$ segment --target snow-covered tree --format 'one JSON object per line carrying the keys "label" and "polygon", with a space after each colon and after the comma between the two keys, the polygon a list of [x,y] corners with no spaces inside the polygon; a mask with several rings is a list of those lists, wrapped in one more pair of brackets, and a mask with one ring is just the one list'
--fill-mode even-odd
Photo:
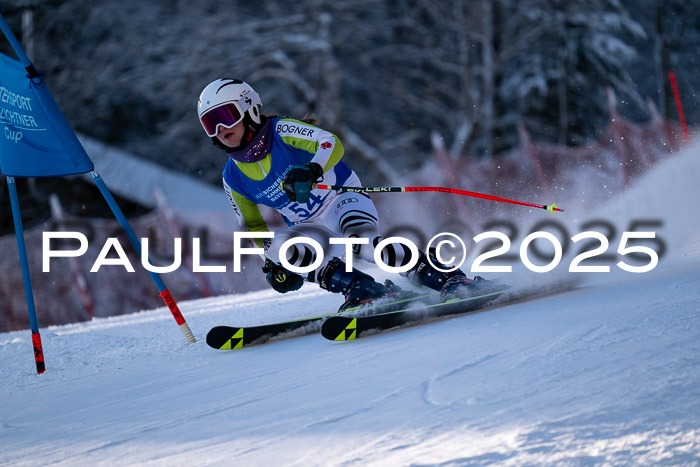
{"label": "snow-covered tree", "polygon": [[[8,4],[34,8],[35,60],[75,129],[160,163],[217,182],[221,162],[202,135],[194,109],[197,95],[208,82],[220,76],[246,78],[262,95],[266,110],[298,117],[312,113],[347,142],[349,154],[369,163],[359,169],[366,181],[388,181],[420,165],[431,151],[430,134],[437,131],[453,154],[496,154],[519,144],[517,125],[523,121],[536,139],[573,144],[597,136],[608,115],[604,91],[610,87],[627,105],[621,108],[642,115],[644,98],[657,95],[658,83],[666,79],[664,59],[688,76],[694,76],[698,32],[697,9],[692,2],[649,0],[595,0],[574,2],[561,0],[349,0],[341,2],[261,0],[257,2],[103,0],[97,4],[88,0],[0,1],[1,11],[21,16],[21,8],[5,9]],[[656,62],[636,53],[660,37]],[[663,34],[655,34],[650,13],[663,12]],[[22,21],[9,17],[15,29]],[[691,81],[679,74],[681,85]],[[669,103],[668,92],[658,98]],[[692,124],[692,108],[686,114]]]}
{"label": "snow-covered tree", "polygon": [[[508,106],[517,108],[530,130],[541,139],[553,140],[563,144],[578,144],[595,135],[608,113],[604,91],[611,87],[618,96],[640,107],[644,107],[644,99],[629,72],[628,65],[635,57],[635,50],[631,44],[631,40],[645,38],[645,32],[637,21],[632,19],[617,0],[593,0],[586,2],[571,2],[563,0],[531,0],[523,2],[511,2],[509,12],[517,19],[512,27],[524,33],[532,31],[526,48],[521,50],[507,63],[501,90],[504,99]],[[506,38],[520,39],[517,34],[506,34]]]}
{"label": "snow-covered tree", "polygon": [[657,91],[652,96],[661,114],[669,118],[678,118],[670,87],[668,73],[673,70],[686,97],[685,104],[689,110],[697,108],[695,96],[700,92],[700,85],[694,77],[700,72],[700,55],[696,52],[700,46],[700,3],[677,0],[643,0],[636,3],[640,11],[640,20],[649,34],[649,54],[653,58],[647,65],[653,66],[653,71],[640,75],[641,81],[645,84],[645,77],[652,78],[648,87]]}

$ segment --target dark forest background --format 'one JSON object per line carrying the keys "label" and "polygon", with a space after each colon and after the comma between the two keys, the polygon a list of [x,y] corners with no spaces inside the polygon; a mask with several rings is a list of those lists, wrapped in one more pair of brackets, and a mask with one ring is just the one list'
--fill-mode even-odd
{"label": "dark forest background", "polygon": [[[402,176],[420,167],[431,152],[431,135],[438,135],[451,152],[462,157],[484,157],[505,152],[518,144],[517,124],[524,123],[534,140],[572,146],[598,138],[609,116],[605,89],[614,90],[623,117],[638,122],[649,120],[647,100],[651,100],[665,117],[678,119],[666,72],[675,70],[690,125],[696,124],[700,117],[697,95],[700,87],[700,3],[680,0],[404,0],[286,1],[78,0],[1,0],[0,9],[22,42],[74,129],[152,161],[218,185],[225,155],[211,146],[196,118],[196,100],[202,88],[216,77],[236,77],[250,82],[262,97],[265,111],[300,117],[312,114],[343,139],[353,166],[366,183],[399,183]],[[11,55],[8,43],[1,43],[0,50]]]}

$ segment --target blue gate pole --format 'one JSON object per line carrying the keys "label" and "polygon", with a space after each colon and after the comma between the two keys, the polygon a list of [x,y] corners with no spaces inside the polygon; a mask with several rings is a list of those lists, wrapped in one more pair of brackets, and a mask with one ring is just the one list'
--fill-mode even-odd
{"label": "blue gate pole", "polygon": [[[139,240],[109,190],[100,176],[95,170],[90,173],[95,183],[112,211],[115,217],[125,232],[132,245],[141,258],[142,252],[141,245]],[[148,272],[159,291],[161,298],[165,301],[166,305],[171,312],[181,330],[189,343],[194,343],[196,340],[172,296],[158,274],[149,270]]]}
{"label": "blue gate pole", "polygon": [[45,371],[45,365],[41,340],[35,306],[27,257],[26,247],[17,191],[14,177],[7,176],[7,181],[10,198],[19,254],[20,262],[24,285],[28,310],[37,373],[40,374]]}
{"label": "blue gate pole", "polygon": [[27,71],[30,78],[38,77],[39,73],[29,59],[4,17],[0,13],[0,29],[6,37],[18,58]]}

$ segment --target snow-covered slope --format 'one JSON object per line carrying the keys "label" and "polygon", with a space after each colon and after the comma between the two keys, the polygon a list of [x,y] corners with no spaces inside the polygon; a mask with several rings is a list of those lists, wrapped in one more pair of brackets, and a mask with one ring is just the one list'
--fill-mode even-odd
{"label": "snow-covered slope", "polygon": [[203,342],[207,329],[216,324],[250,324],[326,312],[339,306],[340,298],[306,285],[299,294],[280,295],[267,291],[181,303],[183,312],[200,342],[188,346],[165,309],[42,330],[48,371],[36,376],[28,331],[0,334],[0,465],[134,465],[207,465],[225,462],[246,465],[450,465],[635,464],[688,465],[700,463],[700,255],[697,242],[700,219],[691,202],[675,211],[681,197],[697,201],[700,158],[696,147],[655,170],[607,210],[609,216],[644,209],[645,216],[662,216],[668,252],[654,271],[638,275],[617,271],[590,275],[582,285],[567,293],[381,334],[354,342],[334,343],[312,335],[229,352],[211,350]]}

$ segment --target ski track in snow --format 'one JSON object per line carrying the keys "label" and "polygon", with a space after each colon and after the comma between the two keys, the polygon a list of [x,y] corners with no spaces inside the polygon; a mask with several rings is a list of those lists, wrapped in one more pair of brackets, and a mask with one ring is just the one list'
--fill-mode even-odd
{"label": "ski track in snow", "polygon": [[[0,465],[212,465],[226,462],[247,465],[439,465],[700,465],[700,221],[692,204],[699,199],[700,160],[696,146],[645,176],[638,185],[594,215],[619,219],[624,226],[632,219],[660,217],[665,221],[661,232],[669,251],[654,271],[639,275],[620,271],[582,276],[585,281],[572,290],[469,315],[446,318],[345,343],[327,342],[315,334],[224,353],[205,346],[205,331],[216,325],[249,325],[322,314],[336,309],[343,299],[306,284],[300,293],[282,295],[266,291],[179,303],[199,342],[188,346],[166,308],[42,329],[48,372],[35,376],[29,331],[0,334]],[[514,274],[505,281],[532,285],[565,280],[567,273],[546,276]],[[683,216],[666,212],[670,204]]]}

